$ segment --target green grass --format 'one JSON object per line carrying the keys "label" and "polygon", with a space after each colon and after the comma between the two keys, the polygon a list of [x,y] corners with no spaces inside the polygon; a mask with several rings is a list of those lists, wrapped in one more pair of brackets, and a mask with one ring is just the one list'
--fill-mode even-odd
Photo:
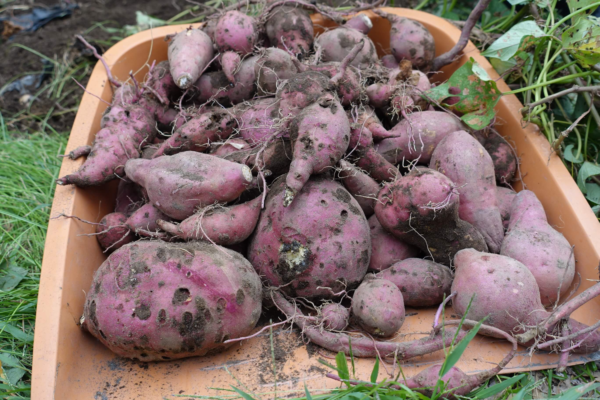
{"label": "green grass", "polygon": [[29,398],[31,373],[33,336],[42,258],[47,225],[55,187],[54,181],[57,177],[61,160],[56,156],[64,150],[67,134],[56,134],[48,135],[39,133],[27,135],[6,131],[3,123],[0,129],[0,135],[3,145],[0,149],[0,158],[1,162],[0,177],[0,289],[6,284],[13,286],[7,280],[7,275],[18,275],[20,271],[25,275],[14,289],[6,291],[0,290],[0,359],[3,369],[0,379],[0,393],[11,398]]}

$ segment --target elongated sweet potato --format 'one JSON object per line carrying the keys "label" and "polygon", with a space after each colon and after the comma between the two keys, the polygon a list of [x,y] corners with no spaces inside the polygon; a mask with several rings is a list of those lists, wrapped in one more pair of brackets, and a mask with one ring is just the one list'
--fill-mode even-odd
{"label": "elongated sweet potato", "polygon": [[367,270],[371,251],[368,225],[363,213],[358,204],[341,185],[322,176],[314,176],[304,186],[290,206],[284,208],[283,195],[285,188],[285,176],[278,179],[269,192],[264,210],[249,245],[248,258],[261,276],[273,286],[282,286],[281,290],[294,295],[310,298],[331,298],[336,293],[356,287],[362,280]]}
{"label": "elongated sweet potato", "polygon": [[201,30],[189,28],[180,32],[172,38],[168,48],[168,58],[172,77],[177,86],[183,89],[191,87],[198,79],[202,72],[213,58],[213,45],[209,36]]}
{"label": "elongated sweet potato", "polygon": [[125,172],[130,179],[146,189],[151,204],[173,219],[182,220],[192,215],[197,207],[204,207],[217,202],[228,202],[237,198],[248,186],[252,181],[252,175],[250,170],[247,166],[225,160],[221,158],[206,154],[188,151],[171,156],[155,158],[151,160],[135,159],[129,160],[125,166]]}
{"label": "elongated sweet potato", "polygon": [[439,172],[426,168],[414,168],[410,173],[383,187],[379,194],[375,209],[377,217],[383,228],[398,238],[419,248],[429,255],[436,262],[449,266],[453,257],[460,249],[471,248],[487,251],[487,246],[481,234],[470,224],[460,219],[458,215],[459,199],[455,184],[448,178]]}
{"label": "elongated sweet potato", "polygon": [[276,139],[267,145],[263,152],[261,147],[256,147],[252,149],[239,151],[223,157],[227,160],[247,165],[253,169],[262,168],[270,171],[275,176],[279,176],[288,172],[292,156],[292,149],[291,142],[286,139]]}
{"label": "elongated sweet potato", "polygon": [[95,273],[91,288],[87,293],[81,327],[90,333],[117,355],[144,361],[158,361],[213,354],[227,348],[226,340],[246,336],[252,331],[261,314],[262,294],[260,279],[247,260],[234,251],[201,242],[187,243],[169,243],[153,241],[142,241],[123,247],[111,254]]}
{"label": "elongated sweet potato", "polygon": [[379,222],[376,215],[372,215],[368,220],[370,231],[372,247],[372,253],[369,266],[369,271],[376,272],[385,270],[396,263],[405,259],[419,256],[421,252],[418,248],[402,241],[386,231]]}
{"label": "elongated sweet potato", "polygon": [[328,94],[319,98],[316,102],[305,109],[292,123],[290,127],[290,135],[293,145],[293,158],[286,181],[286,189],[284,205],[288,206],[312,174],[323,173],[325,168],[334,166],[342,157],[348,147],[350,130],[348,119],[340,103],[332,95]]}
{"label": "elongated sweet potato", "polygon": [[342,169],[339,174],[340,179],[346,188],[355,198],[361,207],[367,218],[374,214],[375,201],[380,188],[379,184],[375,181],[372,178],[350,163],[344,160],[340,160],[340,165]]}
{"label": "elongated sweet potato", "polygon": [[499,253],[504,236],[504,232],[502,220],[496,197],[496,183],[492,159],[483,146],[466,131],[456,131],[442,139],[432,154],[429,167],[444,174],[454,182],[460,195],[459,214],[461,219],[470,223],[482,234],[488,246],[490,252]]}
{"label": "elongated sweet potato", "polygon": [[449,267],[428,260],[416,258],[408,258],[394,264],[390,267],[376,274],[376,277],[388,280],[396,285],[401,290],[405,306],[416,307],[425,307],[436,306],[442,303],[444,296],[449,297],[453,278],[452,272]]}
{"label": "elongated sweet potato", "polygon": [[282,117],[294,117],[307,107],[315,102],[320,97],[331,89],[330,79],[324,74],[317,71],[306,71],[295,75],[289,79],[278,89],[277,98],[281,100],[280,105],[280,113]]}
{"label": "elongated sweet potato", "polygon": [[209,240],[219,245],[228,246],[243,242],[252,234],[260,216],[262,196],[259,196],[252,201],[229,207],[214,207],[207,211],[201,211],[193,215],[182,222],[178,225],[165,221],[158,221],[158,224],[162,230],[185,240]]}
{"label": "elongated sweet potato", "polygon": [[575,260],[571,246],[564,236],[548,224],[543,207],[533,192],[524,189],[516,195],[511,208],[510,228],[502,244],[500,254],[510,257],[524,264],[531,272],[535,278],[539,288],[542,304],[548,306],[554,305],[559,296],[564,299],[568,294],[575,275]]}

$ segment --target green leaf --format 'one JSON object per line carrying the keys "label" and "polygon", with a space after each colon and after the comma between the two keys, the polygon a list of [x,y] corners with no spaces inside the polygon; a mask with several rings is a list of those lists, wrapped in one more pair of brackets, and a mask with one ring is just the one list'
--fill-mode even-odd
{"label": "green leaf", "polygon": [[579,20],[572,26],[564,31],[561,37],[563,48],[567,50],[578,62],[584,66],[594,65],[600,62],[600,25],[597,19],[592,17],[588,17]]}
{"label": "green leaf", "polygon": [[13,355],[4,353],[0,353],[0,362],[2,366],[11,367],[21,367],[21,364],[17,358]]}
{"label": "green leaf", "polygon": [[501,392],[507,388],[511,386],[527,374],[521,374],[508,379],[503,381],[485,389],[477,392],[473,399],[486,399],[496,395]]}
{"label": "green leaf", "polygon": [[529,0],[508,0],[509,3],[514,6],[523,4],[527,4],[531,1]]}
{"label": "green leaf", "polygon": [[21,330],[10,324],[2,321],[0,321],[0,332],[4,331],[7,332],[17,339],[22,341],[29,342],[33,342],[33,335],[25,333]]}
{"label": "green leaf", "polygon": [[[572,13],[580,9],[598,2],[598,0],[567,0],[567,3],[571,12]],[[591,15],[597,7],[595,7],[574,16],[573,19],[573,23],[576,23],[579,19],[584,18],[588,15]]]}
{"label": "green leaf", "polygon": [[350,337],[348,338],[349,342],[349,351],[351,360],[352,370],[352,376],[353,378],[356,377],[355,367],[355,363],[352,348],[352,342]]}
{"label": "green leaf", "polygon": [[10,368],[6,369],[2,367],[0,371],[0,379],[6,383],[11,384],[9,385],[15,386],[25,374],[25,369],[17,368]]}
{"label": "green leaf", "polygon": [[565,149],[563,153],[563,155],[564,159],[570,162],[580,164],[584,162],[583,156],[580,152],[579,157],[575,157],[575,155],[573,152],[574,146],[573,144],[569,144]]}
{"label": "green leaf", "polygon": [[379,370],[379,358],[376,358],[376,362],[375,363],[370,377],[370,381],[373,383],[376,383],[377,381]]}
{"label": "green leaf", "polygon": [[475,327],[471,329],[467,335],[461,340],[446,358],[442,367],[439,372],[439,377],[441,378],[457,363],[464,352],[467,346],[477,333],[483,321],[480,321]]}
{"label": "green leaf", "polygon": [[[350,376],[348,368],[347,361],[346,357],[344,353],[340,351],[336,356],[336,360],[337,370],[341,379],[345,380],[349,380]],[[345,383],[349,385],[347,382]]]}
{"label": "green leaf", "polygon": [[600,213],[600,205],[592,207],[592,211],[596,214],[597,217]]}
{"label": "green leaf", "polygon": [[[494,107],[500,99],[501,94],[496,85],[495,81],[482,81],[474,71],[475,62],[472,58],[452,74],[447,82],[439,86],[433,88],[425,92],[425,96],[441,103],[448,97],[458,97],[459,101],[454,105],[443,104],[449,109],[457,112],[462,115],[461,120],[473,129],[478,130],[485,128],[495,116]],[[458,94],[451,94],[449,89],[458,90]]]}
{"label": "green leaf", "polygon": [[248,394],[233,386],[231,386],[233,389],[235,391],[242,397],[246,400],[255,400],[252,396]]}
{"label": "green leaf", "polygon": [[593,203],[597,204],[595,205],[600,205],[600,185],[599,185],[595,183],[586,183],[586,199]]}
{"label": "green leaf", "polygon": [[517,61],[513,58],[509,60],[505,61],[500,60],[499,58],[491,57],[490,56],[489,60],[492,66],[500,75],[504,74],[504,73],[517,65]]}
{"label": "green leaf", "polygon": [[596,383],[593,381],[586,384],[580,385],[576,387],[571,388],[561,394],[560,397],[557,397],[556,400],[577,400],[585,394],[596,389],[596,388],[600,387],[600,383]]}
{"label": "green leaf", "polygon": [[308,390],[307,386],[305,385],[307,384],[304,384],[305,394],[306,399],[308,400],[312,400],[312,397]]}
{"label": "green leaf", "polygon": [[525,21],[515,25],[507,32],[499,38],[486,50],[481,54],[487,57],[491,57],[498,58],[503,61],[507,61],[513,57],[523,46],[528,46],[527,40],[523,45],[523,40],[527,37],[539,38],[545,35],[543,32],[534,21]]}
{"label": "green leaf", "polygon": [[318,359],[318,362],[336,371],[337,371],[337,368],[327,361],[322,359]]}
{"label": "green leaf", "polygon": [[577,183],[580,189],[584,194],[587,192],[585,184],[586,180],[591,176],[594,176],[600,174],[600,166],[593,164],[590,162],[586,161],[579,170],[577,178]]}
{"label": "green leaf", "polygon": [[15,288],[27,274],[27,270],[22,268],[15,265],[12,260],[5,260],[0,266],[0,270],[6,270],[6,275],[0,277],[0,292],[6,292],[11,290]]}

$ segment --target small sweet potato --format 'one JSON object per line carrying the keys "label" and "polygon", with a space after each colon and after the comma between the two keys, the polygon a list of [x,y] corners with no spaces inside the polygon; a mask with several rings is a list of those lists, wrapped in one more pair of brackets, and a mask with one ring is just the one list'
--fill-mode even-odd
{"label": "small sweet potato", "polygon": [[154,232],[158,230],[157,220],[169,220],[171,219],[151,204],[147,203],[131,214],[125,223],[128,229],[137,234],[149,232]]}
{"label": "small sweet potato", "polygon": [[153,94],[159,102],[165,105],[169,105],[171,97],[178,93],[179,89],[174,80],[170,72],[170,66],[169,62],[165,60],[155,65],[154,67],[148,76],[146,81],[145,86],[151,88],[151,94]]}
{"label": "small sweet potato", "polygon": [[82,329],[90,333],[117,355],[142,361],[162,361],[217,353],[229,347],[224,341],[249,335],[260,318],[262,302],[262,289],[260,279],[248,261],[236,252],[203,242],[183,243],[168,243],[156,241],[141,241],[123,247],[111,254],[95,273],[91,288],[87,293],[81,325]]}
{"label": "small sweet potato", "polygon": [[255,65],[256,84],[259,93],[263,95],[272,95],[276,94],[279,84],[299,72],[290,55],[287,51],[277,48],[266,48],[261,50]]}
{"label": "small sweet potato", "polygon": [[375,46],[371,40],[363,33],[357,30],[344,25],[325,32],[318,36],[315,41],[315,45],[320,47],[321,55],[321,61],[326,62],[336,61],[340,62],[347,56],[355,45],[364,40],[363,48],[358,55],[350,64],[355,67],[363,69],[371,66],[377,62],[378,58]]}
{"label": "small sweet potato", "polygon": [[221,158],[206,154],[188,151],[171,156],[155,158],[151,160],[137,159],[129,160],[125,166],[126,176],[146,189],[151,204],[173,219],[182,220],[192,215],[197,207],[204,207],[217,202],[228,202],[237,198],[248,186],[252,181],[252,172],[247,166],[225,160]]}
{"label": "small sweet potato", "polygon": [[303,57],[307,55],[311,52],[314,40],[314,28],[308,12],[299,7],[289,6],[279,6],[270,11],[268,18],[265,24],[265,29],[271,46],[291,52],[295,56]]}
{"label": "small sweet potato", "polygon": [[257,43],[258,39],[258,23],[254,17],[244,14],[236,10],[232,10],[225,13],[219,18],[214,31],[214,41],[217,47],[220,52],[234,52],[242,56],[252,53],[254,47]]}
{"label": "small sweet potato", "polygon": [[428,307],[440,305],[444,299],[444,294],[447,298],[450,294],[453,277],[451,269],[447,266],[423,259],[415,258],[408,258],[394,264],[390,267],[376,274],[376,277],[388,280],[396,285],[401,290],[405,306],[416,307]]}
{"label": "small sweet potato", "polygon": [[320,318],[324,328],[328,330],[337,331],[342,331],[348,326],[350,314],[349,310],[345,307],[338,303],[325,303],[320,310]]}
{"label": "small sweet potato", "polygon": [[124,224],[127,220],[127,216],[119,212],[115,212],[105,215],[97,226],[96,224],[96,237],[101,248],[105,251],[113,251],[135,240],[135,236],[129,228]]}
{"label": "small sweet potato", "polygon": [[242,60],[241,64],[234,75],[235,84],[231,87],[231,83],[223,71],[218,71],[205,73],[195,81],[194,85],[197,91],[196,98],[197,102],[204,103],[212,100],[217,101],[222,104],[237,104],[243,101],[251,99],[256,91],[255,78],[255,65],[257,58],[256,56],[251,56]]}
{"label": "small sweet potato", "polygon": [[405,319],[405,315],[404,302],[402,294],[396,285],[389,281],[384,279],[374,277],[369,275],[365,279],[356,290],[352,298],[352,315],[362,329],[377,337],[389,337],[396,333],[402,325]]}
{"label": "small sweet potato", "polygon": [[493,161],[496,179],[499,184],[509,184],[514,179],[517,169],[517,158],[514,150],[510,144],[501,136],[493,131],[488,134],[486,141],[483,145],[490,155]]}

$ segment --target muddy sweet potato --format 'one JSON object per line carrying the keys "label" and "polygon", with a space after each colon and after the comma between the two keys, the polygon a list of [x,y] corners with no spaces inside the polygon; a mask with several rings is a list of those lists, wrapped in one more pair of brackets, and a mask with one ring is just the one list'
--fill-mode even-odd
{"label": "muddy sweet potato", "polygon": [[375,201],[380,188],[379,184],[375,181],[372,178],[350,163],[344,160],[340,160],[341,171],[338,173],[341,181],[349,192],[353,195],[361,207],[367,218],[374,214]]}
{"label": "muddy sweet potato", "polygon": [[276,7],[269,12],[267,20],[265,24],[265,29],[271,46],[291,52],[294,56],[303,57],[307,55],[311,52],[314,40],[314,31],[313,24],[307,11],[301,8],[292,6],[280,6]]}
{"label": "muddy sweet potato", "polygon": [[96,224],[96,237],[101,248],[105,251],[113,251],[135,240],[135,236],[129,228],[125,224],[127,220],[127,216],[119,212],[115,212],[105,215],[97,226]]}
{"label": "muddy sweet potato", "polygon": [[368,220],[370,231],[372,247],[372,253],[369,266],[369,271],[374,272],[382,271],[390,267],[396,263],[405,259],[419,256],[421,252],[418,248],[402,241],[386,231],[379,222],[376,215],[372,215]]}
{"label": "muddy sweet potato", "polygon": [[337,331],[342,331],[348,326],[350,314],[349,310],[345,307],[338,303],[326,303],[321,307],[319,315],[324,328],[328,330]]}
{"label": "muddy sweet potato", "polygon": [[180,32],[171,39],[168,48],[168,57],[171,74],[176,85],[182,89],[186,89],[192,86],[198,79],[213,57],[213,44],[209,36],[201,30],[189,28]]}
{"label": "muddy sweet potato", "polygon": [[262,292],[260,279],[248,261],[236,252],[202,242],[188,243],[169,243],[153,241],[142,241],[125,246],[111,254],[95,273],[91,288],[87,293],[81,325],[82,329],[90,333],[117,355],[142,361],[156,361],[176,359],[217,353],[227,348],[226,340],[246,336],[252,331],[261,314]]}
{"label": "muddy sweet potato", "polygon": [[310,298],[331,298],[336,293],[356,287],[362,280],[367,270],[371,252],[371,246],[367,221],[358,204],[342,185],[323,176],[313,176],[296,196],[294,202],[286,208],[283,204],[283,193],[285,189],[285,175],[275,182],[268,195],[266,204],[250,242],[248,253],[249,260],[268,283],[274,286],[282,286],[281,290],[294,295]]}
{"label": "muddy sweet potato", "polygon": [[395,284],[385,279],[378,278],[368,275],[355,291],[352,297],[352,316],[359,326],[369,333],[376,337],[390,337],[398,331],[404,322],[405,314],[403,295]]}
{"label": "muddy sweet potato", "polygon": [[285,80],[290,78],[294,75],[299,72],[290,55],[287,51],[276,48],[265,48],[260,51],[259,56],[256,62],[255,67],[256,85],[259,93],[263,95],[273,95],[277,93],[278,86]]}
{"label": "muddy sweet potato", "polygon": [[182,220],[192,215],[197,207],[204,207],[217,202],[228,202],[237,198],[248,186],[252,181],[252,173],[246,165],[231,162],[221,158],[206,154],[188,151],[171,156],[160,157],[151,160],[139,159],[133,159],[128,161],[125,166],[126,176],[141,186],[146,190],[151,204],[173,219]]}
{"label": "muddy sweet potato", "polygon": [[243,59],[237,70],[233,76],[235,83],[233,86],[223,71],[217,71],[205,73],[195,81],[194,86],[197,92],[195,98],[197,102],[203,103],[211,101],[216,101],[223,105],[236,104],[251,99],[256,91],[255,78],[255,64],[258,56],[250,56]]}
{"label": "muddy sweet potato", "polygon": [[361,69],[370,67],[378,61],[376,49],[373,43],[365,34],[358,30],[350,27],[347,24],[323,33],[316,38],[315,45],[320,47],[321,62],[342,61],[348,55],[352,48],[362,40],[364,40],[363,46],[358,55],[350,64]]}
{"label": "muddy sweet potato", "polygon": [[502,218],[504,228],[507,229],[510,221],[511,213],[512,203],[517,193],[511,189],[505,187],[497,186],[496,189],[496,196],[498,203],[498,207],[500,211]]}
{"label": "muddy sweet potato", "polygon": [[[280,129],[280,125],[278,121],[280,117],[279,110],[279,101],[274,98],[264,98],[238,104],[233,111],[236,117],[237,123],[237,130],[243,139],[253,146],[263,143],[267,139],[276,134]],[[285,132],[281,132],[283,137]]]}

